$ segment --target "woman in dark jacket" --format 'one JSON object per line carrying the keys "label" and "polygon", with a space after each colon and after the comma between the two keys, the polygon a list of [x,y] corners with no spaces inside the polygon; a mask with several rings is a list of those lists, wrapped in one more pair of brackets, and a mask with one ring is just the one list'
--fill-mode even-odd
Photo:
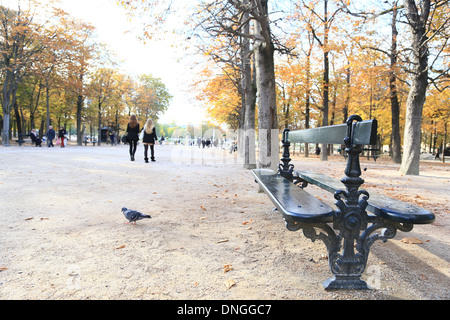
{"label": "woman in dark jacket", "polygon": [[147,164],[148,162],[148,148],[150,145],[151,153],[151,161],[153,162],[155,161],[154,152],[154,147],[156,140],[157,142],[157,137],[156,132],[152,119],[148,119],[144,127],[144,131],[143,140],[145,150],[144,153],[144,159]]}
{"label": "woman in dark jacket", "polygon": [[61,148],[64,148],[65,146],[65,136],[67,133],[67,132],[63,126],[61,126],[59,131],[58,134],[58,138],[60,138]]}
{"label": "woman in dark jacket", "polygon": [[139,134],[140,130],[139,123],[138,123],[136,115],[131,115],[127,128],[126,133],[127,131],[127,142],[128,142],[130,146],[129,151],[131,159],[131,161],[135,161],[135,158],[134,158],[137,146],[137,143],[139,139]]}

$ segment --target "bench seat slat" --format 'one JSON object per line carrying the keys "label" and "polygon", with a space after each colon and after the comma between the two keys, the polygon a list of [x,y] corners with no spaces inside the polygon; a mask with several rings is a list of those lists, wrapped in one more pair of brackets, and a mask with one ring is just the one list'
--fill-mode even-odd
{"label": "bench seat slat", "polygon": [[270,198],[280,212],[290,218],[300,222],[323,223],[332,222],[332,219],[334,211],[330,206],[324,203],[312,195],[298,187],[272,170],[266,169],[255,169],[251,171],[259,184]]}
{"label": "bench seat slat", "polygon": [[[370,191],[367,210],[382,218],[388,219],[391,221],[402,223],[425,224],[432,223],[435,218],[434,214],[429,211],[395,199]],[[345,190],[345,187],[341,181],[319,173],[304,171],[296,171],[299,177],[308,182],[316,185],[332,193],[336,192],[338,190]]]}

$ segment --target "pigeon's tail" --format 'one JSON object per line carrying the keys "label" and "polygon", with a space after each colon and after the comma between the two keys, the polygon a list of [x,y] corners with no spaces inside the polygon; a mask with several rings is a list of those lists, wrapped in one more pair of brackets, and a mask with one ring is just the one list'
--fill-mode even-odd
{"label": "pigeon's tail", "polygon": [[142,215],[143,218],[151,218],[151,216],[149,215]]}

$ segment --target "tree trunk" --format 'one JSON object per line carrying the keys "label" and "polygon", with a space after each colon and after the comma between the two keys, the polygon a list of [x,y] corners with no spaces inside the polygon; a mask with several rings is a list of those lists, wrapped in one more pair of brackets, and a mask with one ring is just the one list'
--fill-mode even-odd
{"label": "tree trunk", "polygon": [[98,97],[98,137],[97,141],[98,146],[101,146],[101,137],[102,119],[102,111],[101,113],[102,108],[101,106],[102,104],[101,99],[102,98]]}
{"label": "tree trunk", "polygon": [[[343,119],[344,123],[346,122],[349,116],[348,113],[350,104],[351,94],[351,71],[350,67],[347,67],[346,70],[346,93],[344,105],[343,110]],[[350,62],[347,63],[350,65]]]}
{"label": "tree trunk", "polygon": [[[311,56],[313,45],[314,38],[312,37],[311,32],[312,31],[308,31],[308,37],[310,46],[306,55],[306,80],[305,82],[306,86],[305,109],[305,129],[309,129],[310,127],[310,113],[311,91]],[[309,157],[309,144],[305,142],[305,148],[304,155],[305,157]]]}
{"label": "tree trunk", "polygon": [[391,26],[392,34],[392,39],[390,57],[389,84],[390,91],[391,109],[392,119],[391,117],[392,130],[391,137],[392,155],[392,159],[394,163],[401,163],[401,148],[400,125],[400,105],[398,99],[396,81],[395,69],[397,62],[397,38],[398,32],[396,26],[397,13],[397,9],[395,5],[394,6]]}
{"label": "tree trunk", "polygon": [[[324,2],[324,40],[323,44],[324,60],[323,85],[323,113],[322,126],[328,126],[329,92],[329,59],[328,36],[329,29],[328,20],[328,1],[326,0]],[[328,160],[328,148],[327,144],[321,144],[321,150],[320,158],[323,162]]]}
{"label": "tree trunk", "polygon": [[22,132],[23,134],[22,123],[22,122],[19,110],[17,103],[15,103],[14,106],[14,110],[16,119],[17,129],[17,133],[21,134]]}
{"label": "tree trunk", "polygon": [[13,82],[13,76],[11,71],[7,71],[6,76],[4,80],[2,91],[2,101],[3,117],[2,140],[2,145],[6,147],[6,146],[10,146],[9,142],[10,138],[9,131],[10,133],[10,121],[11,101],[11,97]]}
{"label": "tree trunk", "polygon": [[269,168],[276,170],[279,163],[279,138],[277,121],[276,102],[275,77],[274,66],[274,48],[273,43],[268,41],[267,37],[265,38],[263,34],[270,34],[270,30],[262,30],[260,23],[255,23],[255,33],[257,37],[254,50],[255,59],[256,77],[257,88],[259,100],[258,107],[259,149],[259,157],[257,165],[258,168]]}
{"label": "tree trunk", "polygon": [[48,86],[46,88],[46,132],[47,134],[50,126],[50,113],[49,108],[50,90]]}
{"label": "tree trunk", "polygon": [[447,124],[448,124],[446,120],[444,123],[444,133],[442,147],[442,162],[445,163],[445,153],[447,142],[447,137],[448,133]]}
{"label": "tree trunk", "polygon": [[82,122],[82,113],[83,101],[83,97],[80,93],[78,96],[77,103],[77,144],[78,146],[82,146],[82,132],[81,128]]}
{"label": "tree trunk", "polygon": [[426,25],[428,18],[430,7],[430,0],[424,0],[421,4],[422,6],[420,14],[414,0],[405,0],[406,12],[411,30],[412,46],[412,63],[414,68],[411,86],[406,103],[406,116],[404,136],[404,148],[402,162],[400,172],[405,175],[419,175],[421,138],[421,129],[423,106],[425,101],[428,82],[428,49],[426,33]]}
{"label": "tree trunk", "polygon": [[[242,88],[244,115],[244,169],[252,169],[256,168],[255,124],[256,89],[253,81],[250,54],[250,44],[249,39],[245,38],[243,39],[242,58],[242,72],[243,76],[242,83]],[[244,33],[249,34],[250,32],[250,26],[248,22],[244,28]],[[244,20],[248,19],[249,13],[244,13]],[[249,0],[245,0],[243,4],[247,4]]]}

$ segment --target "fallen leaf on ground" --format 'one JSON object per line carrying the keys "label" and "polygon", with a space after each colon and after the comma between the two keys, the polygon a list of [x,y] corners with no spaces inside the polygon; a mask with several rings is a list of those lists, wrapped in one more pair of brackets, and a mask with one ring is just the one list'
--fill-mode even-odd
{"label": "fallen leaf on ground", "polygon": [[125,248],[125,245],[121,245],[123,246],[120,246],[114,249],[120,249]]}
{"label": "fallen leaf on ground", "polygon": [[408,244],[421,244],[425,243],[421,240],[416,238],[408,237],[410,238],[405,238],[401,239],[401,242]]}
{"label": "fallen leaf on ground", "polygon": [[246,221],[242,223],[242,225],[246,225],[253,222],[252,221],[251,219],[250,221]]}
{"label": "fallen leaf on ground", "polygon": [[224,268],[224,273],[226,273],[232,270],[233,270],[233,269],[232,265],[225,265]]}
{"label": "fallen leaf on ground", "polygon": [[233,279],[229,279],[224,282],[224,283],[227,288],[228,289],[229,289],[233,286],[237,284],[236,283]]}
{"label": "fallen leaf on ground", "polygon": [[205,207],[204,206],[200,206],[202,210],[203,209],[205,211],[207,211]]}
{"label": "fallen leaf on ground", "polygon": [[227,242],[230,240],[226,239],[222,239],[224,240],[220,240],[216,242],[216,244],[221,243]]}
{"label": "fallen leaf on ground", "polygon": [[28,217],[30,218],[26,218],[25,221],[32,220],[34,218],[32,217]]}
{"label": "fallen leaf on ground", "polygon": [[49,220],[49,218],[45,218],[41,217],[40,220]]}
{"label": "fallen leaf on ground", "polygon": [[0,272],[3,271],[7,270],[9,268],[4,267],[0,267]]}

